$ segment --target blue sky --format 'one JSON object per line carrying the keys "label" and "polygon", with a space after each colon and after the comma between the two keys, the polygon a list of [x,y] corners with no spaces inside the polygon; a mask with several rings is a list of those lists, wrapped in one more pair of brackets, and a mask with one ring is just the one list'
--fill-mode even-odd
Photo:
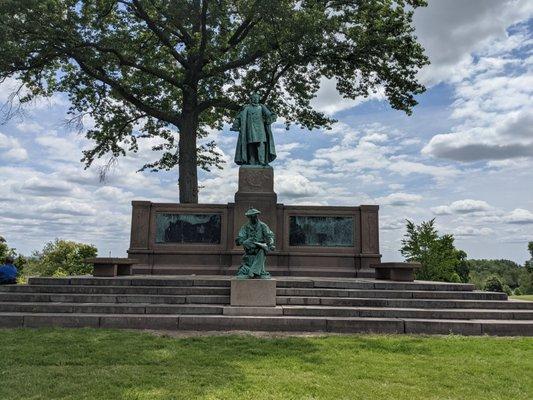
{"label": "blue sky", "polygon": [[[337,96],[332,81],[324,81],[314,105],[339,120],[331,131],[306,131],[296,128],[286,132],[280,121],[274,128],[279,159],[274,162],[278,200],[286,204],[352,205],[380,204],[381,248],[385,260],[401,260],[399,249],[407,218],[418,222],[434,218],[441,233],[454,233],[458,247],[466,251],[470,258],[507,258],[522,263],[527,257],[527,242],[533,239],[533,3],[520,0],[431,0],[428,8],[416,11],[415,20],[417,34],[433,64],[419,73],[428,90],[421,96],[412,116],[393,110],[379,93],[369,99],[345,100]],[[156,158],[150,151],[151,141],[141,146],[141,151],[120,160],[103,183],[98,179],[98,165],[86,171],[80,161],[82,149],[91,146],[84,137],[64,124],[68,103],[62,95],[36,101],[24,114],[0,126],[0,233],[13,246],[27,254],[57,237],[96,244],[101,255],[123,256],[129,246],[130,200],[178,201],[177,173],[135,173],[141,165]],[[201,174],[200,202],[221,203],[232,201],[237,182],[237,167],[231,162],[236,139],[235,132],[211,132],[228,161],[223,170]],[[15,82],[9,81],[0,86],[0,101],[5,101]]]}

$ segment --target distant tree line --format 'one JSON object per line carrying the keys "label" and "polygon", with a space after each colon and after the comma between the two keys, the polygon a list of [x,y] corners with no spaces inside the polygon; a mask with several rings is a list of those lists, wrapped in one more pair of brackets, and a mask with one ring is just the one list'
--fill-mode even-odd
{"label": "distant tree line", "polygon": [[472,283],[479,289],[504,292],[517,295],[526,294],[533,294],[533,241],[528,243],[528,249],[530,253],[530,259],[522,266],[510,260],[474,259],[467,259],[467,253],[455,247],[453,235],[449,234],[439,235],[435,225],[435,219],[417,225],[411,221],[407,220],[406,225],[406,230],[400,251],[407,261],[421,262],[422,268],[416,272],[416,279],[439,281]]}

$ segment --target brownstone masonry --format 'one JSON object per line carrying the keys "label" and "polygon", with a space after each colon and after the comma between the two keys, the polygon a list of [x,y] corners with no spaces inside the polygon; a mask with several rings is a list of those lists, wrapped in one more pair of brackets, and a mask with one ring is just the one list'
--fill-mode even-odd
{"label": "brownstone masonry", "polygon": [[261,218],[275,234],[276,250],[268,253],[267,270],[273,275],[351,277],[374,277],[374,272],[369,265],[380,263],[378,217],[379,206],[375,205],[365,205],[349,207],[333,206],[293,206],[277,203],[277,196],[274,190],[274,175],[272,167],[252,166],[242,166],[239,170],[239,184],[234,203],[222,204],[192,204],[154,203],[147,201],[133,201],[131,235],[129,257],[140,261],[134,268],[134,274],[170,275],[185,274],[211,275],[216,274],[234,274],[241,261],[242,249],[235,245],[235,238],[239,229],[245,221],[244,212],[251,207],[262,211]]}

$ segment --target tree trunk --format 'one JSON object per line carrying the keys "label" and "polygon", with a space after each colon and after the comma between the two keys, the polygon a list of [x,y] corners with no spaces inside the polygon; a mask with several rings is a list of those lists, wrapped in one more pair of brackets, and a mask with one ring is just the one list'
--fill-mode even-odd
{"label": "tree trunk", "polygon": [[180,203],[198,203],[198,187],[197,164],[197,139],[198,117],[195,110],[188,110],[184,108],[184,112],[182,116],[182,121],[179,138],[179,197]]}

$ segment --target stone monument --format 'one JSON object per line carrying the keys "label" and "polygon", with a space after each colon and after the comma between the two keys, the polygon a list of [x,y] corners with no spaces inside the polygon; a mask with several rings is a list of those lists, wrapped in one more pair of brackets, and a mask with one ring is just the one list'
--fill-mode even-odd
{"label": "stone monument", "polygon": [[244,265],[249,268],[255,263],[242,260],[242,245],[245,241],[240,239],[241,227],[248,223],[246,213],[251,208],[261,211],[261,218],[276,239],[276,246],[258,258],[268,259],[270,275],[349,277],[374,277],[374,270],[370,266],[380,263],[378,217],[378,205],[344,206],[292,206],[278,203],[274,187],[274,170],[269,164],[277,158],[271,126],[276,121],[276,115],[265,104],[260,104],[258,93],[252,93],[248,104],[238,113],[231,129],[238,132],[234,161],[239,165],[238,186],[234,202],[226,204],[196,204],[154,203],[147,201],[133,201],[132,224],[129,257],[140,261],[134,268],[134,273],[167,275],[172,274],[218,274],[233,275],[239,270],[245,275]]}

